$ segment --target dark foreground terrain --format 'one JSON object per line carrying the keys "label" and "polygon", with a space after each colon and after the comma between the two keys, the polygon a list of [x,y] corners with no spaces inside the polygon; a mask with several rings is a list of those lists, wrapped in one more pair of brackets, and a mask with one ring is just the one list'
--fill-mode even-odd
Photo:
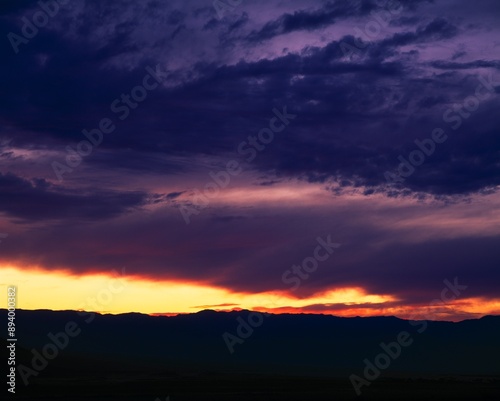
{"label": "dark foreground terrain", "polygon": [[159,373],[149,374],[138,372],[133,375],[121,374],[112,374],[108,376],[73,379],[53,378],[41,380],[14,398],[26,400],[70,400],[77,401],[84,400],[103,401],[108,400],[149,401],[193,401],[197,400],[216,401],[248,401],[351,400],[489,400],[498,401],[500,393],[500,379],[491,377],[461,377],[386,379],[378,379],[358,397],[347,379],[331,378],[291,377],[282,376],[226,375],[202,374],[195,376],[173,377]]}
{"label": "dark foreground terrain", "polygon": [[[147,401],[238,400],[274,401],[297,400],[500,400],[500,317],[490,316],[458,323],[440,322],[413,323],[395,318],[341,318],[319,315],[266,315],[260,325],[241,328],[241,322],[249,322],[249,311],[225,313],[206,311],[190,315],[171,317],[153,317],[139,314],[111,315],[79,314],[75,312],[29,311],[18,310],[16,318],[17,337],[16,360],[18,369],[16,395],[8,394],[6,384],[2,397],[26,400],[143,400]],[[357,395],[350,380],[352,373],[363,379],[367,363],[372,363],[384,353],[381,343],[398,348],[394,344],[403,332],[407,343],[394,358],[387,359],[388,368],[379,369],[380,375],[361,388],[361,396]],[[223,333],[230,333],[239,339],[230,345],[224,340]],[[70,323],[73,336],[63,334]],[[21,366],[31,370],[31,374],[18,372]],[[55,357],[49,353],[57,349]],[[7,341],[1,340],[3,349]]]}
{"label": "dark foreground terrain", "polygon": [[201,374],[194,376],[182,376],[174,377],[157,373],[143,374],[139,373],[133,375],[113,374],[107,376],[72,379],[56,378],[47,378],[41,380],[14,398],[26,400],[68,400],[77,401],[84,400],[103,401],[107,400],[146,401],[199,401],[237,400],[246,401],[353,400],[493,400],[498,401],[500,393],[500,379],[491,377],[448,377],[392,379],[384,378],[377,380],[358,397],[348,379],[274,376]]}

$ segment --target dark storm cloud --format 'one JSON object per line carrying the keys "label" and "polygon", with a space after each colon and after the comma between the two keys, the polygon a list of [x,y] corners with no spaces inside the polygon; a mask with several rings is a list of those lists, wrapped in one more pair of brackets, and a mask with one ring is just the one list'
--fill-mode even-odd
{"label": "dark storm cloud", "polygon": [[500,69],[500,60],[479,60],[468,62],[461,63],[457,62],[447,61],[442,61],[438,60],[431,63],[432,67],[437,69],[452,70],[472,69],[485,68],[489,68]]}
{"label": "dark storm cloud", "polygon": [[27,180],[12,174],[0,174],[0,213],[7,217],[31,221],[56,220],[95,220],[116,217],[134,208],[140,207],[147,203],[147,194],[139,192],[132,192],[110,191],[93,189],[88,191],[63,189],[55,186],[43,179],[37,179]]}
{"label": "dark storm cloud", "polygon": [[[500,278],[498,267],[498,235],[484,235],[480,237],[455,230],[434,236],[427,234],[426,229],[411,228],[421,212],[415,207],[399,213],[390,208],[367,214],[366,207],[339,206],[325,209],[288,209],[278,213],[273,209],[254,209],[246,218],[228,219],[222,224],[214,224],[212,214],[221,211],[211,210],[200,216],[195,226],[186,226],[177,213],[144,213],[136,218],[106,223],[96,222],[82,226],[45,226],[44,230],[9,237],[9,247],[2,250],[1,259],[29,264],[38,263],[53,269],[70,266],[74,273],[84,273],[96,270],[111,271],[118,266],[125,266],[128,275],[146,277],[155,280],[166,279],[205,284],[242,292],[282,291],[303,299],[333,288],[361,287],[371,294],[389,294],[399,298],[401,303],[425,304],[438,297],[446,279],[453,281],[456,276],[460,284],[468,286],[463,297],[497,297]],[[313,255],[318,237],[340,243],[340,247],[306,279],[302,280],[298,290],[291,292],[292,283],[283,281],[283,273],[294,265],[301,265],[305,258]],[[407,222],[410,228],[396,233],[392,229],[397,222]],[[438,218],[438,211],[434,210],[433,214]]]}
{"label": "dark storm cloud", "polygon": [[384,46],[402,46],[414,43],[439,40],[452,38],[457,35],[458,31],[457,27],[449,23],[445,18],[437,18],[428,24],[420,27],[414,32],[408,32],[395,34],[393,37],[382,41],[381,44]]}
{"label": "dark storm cloud", "polygon": [[246,39],[252,42],[257,42],[270,39],[280,35],[303,30],[310,31],[325,27],[332,24],[336,21],[356,17],[361,17],[366,16],[373,12],[387,7],[391,10],[402,8],[407,8],[415,11],[418,4],[424,2],[420,0],[412,1],[392,2],[389,0],[366,0],[362,1],[358,0],[339,0],[328,2],[321,7],[314,10],[299,10],[292,13],[286,13],[276,19],[265,24],[260,30],[251,32]]}
{"label": "dark storm cloud", "polygon": [[[441,290],[443,279],[457,277],[469,286],[467,296],[498,296],[498,235],[461,232],[441,237],[428,235],[423,228],[417,239],[394,228],[403,220],[412,228],[428,211],[416,209],[411,217],[398,209],[337,209],[314,205],[296,210],[279,205],[269,209],[255,206],[246,198],[246,207],[231,206],[208,208],[192,225],[186,226],[176,208],[161,208],[161,203],[177,206],[185,202],[192,183],[206,180],[211,169],[235,158],[259,179],[246,187],[268,191],[299,178],[302,184],[323,183],[332,200],[359,186],[361,198],[386,193],[385,201],[427,200],[426,195],[458,202],[463,195],[484,194],[500,184],[498,161],[500,116],[497,29],[469,19],[469,12],[484,18],[493,13],[479,4],[415,1],[405,3],[405,12],[349,59],[342,50],[341,43],[357,43],[354,32],[345,29],[351,21],[362,27],[371,17],[375,2],[339,1],[298,6],[285,4],[268,19],[270,2],[247,3],[223,20],[215,20],[216,11],[207,2],[79,2],[63,11],[15,54],[5,35],[21,30],[20,18],[34,2],[2,3],[0,25],[2,61],[0,68],[0,129],[3,169],[0,178],[0,211],[6,219],[22,220],[25,230],[9,237],[9,247],[3,247],[0,257],[6,262],[68,269],[80,273],[126,266],[131,275],[205,283],[244,292],[287,290],[280,278],[283,272],[313,252],[316,236],[330,235],[343,246],[295,294],[301,298],[335,287],[360,286],[373,293],[396,295],[406,302],[428,302]],[[82,130],[95,128],[103,117],[112,117],[117,125],[65,186],[56,185],[49,162],[64,161],[66,147],[83,140]],[[398,168],[398,156],[406,157],[416,149],[415,140],[426,140],[437,126],[446,129],[448,139],[399,187],[387,189],[384,172]],[[147,67],[159,64],[169,70],[166,84],[154,91],[121,122],[111,111],[109,104],[141,83]],[[237,150],[239,144],[268,125],[274,107],[298,115],[249,165]],[[489,96],[454,131],[442,115],[474,95],[481,79],[490,82]],[[305,32],[303,39],[287,43],[286,34]],[[29,229],[28,223],[47,223],[43,230]],[[61,224],[83,220],[86,225]]]}
{"label": "dark storm cloud", "polygon": [[[498,68],[498,60],[462,62],[439,60],[418,64],[412,54],[401,51],[401,46],[419,45],[431,49],[436,43],[459,36],[464,29],[442,17],[438,17],[371,42],[358,58],[346,60],[341,49],[341,42],[353,43],[355,37],[347,36],[318,47],[312,46],[287,55],[227,65],[201,59],[184,71],[171,71],[172,85],[153,91],[125,122],[117,121],[117,131],[106,137],[99,150],[109,150],[105,158],[95,154],[84,162],[96,169],[111,167],[153,172],[166,167],[168,172],[182,169],[167,161],[170,156],[233,153],[239,143],[259,130],[273,107],[287,107],[301,115],[284,139],[272,146],[255,161],[251,168],[264,172],[274,168],[280,177],[299,177],[312,181],[342,180],[359,185],[377,186],[385,184],[384,172],[398,167],[398,156],[407,154],[413,150],[415,139],[425,137],[433,128],[441,126],[444,109],[474,93],[474,77],[456,73],[473,68],[482,68],[481,74],[487,75],[490,68]],[[135,37],[145,22],[126,18],[112,26],[108,35],[99,42],[87,39],[91,33],[112,23],[117,5],[111,2],[104,5],[89,2],[81,17],[85,19],[76,37],[62,35],[50,29],[43,30],[17,55],[5,48],[8,61],[0,66],[0,81],[5,95],[0,99],[1,117],[9,125],[21,131],[10,139],[12,146],[30,146],[40,141],[63,153],[65,147],[84,139],[81,130],[95,128],[101,118],[111,116],[110,103],[141,83],[147,65],[155,65],[149,54],[143,55]],[[491,159],[493,149],[498,149],[498,141],[492,130],[495,123],[489,124],[479,117],[481,110],[495,109],[497,99],[491,98],[467,122],[467,139],[449,141],[403,185],[408,189],[439,194],[451,194],[481,190],[486,184],[495,185],[500,182],[500,175]],[[296,10],[264,25],[259,32],[285,33],[325,25],[332,18],[364,17],[374,8],[373,3],[342,1],[327,3],[314,10]],[[189,12],[173,9],[165,19],[168,33],[181,35],[181,26],[190,26]],[[252,23],[243,9],[241,16],[220,28],[225,33]],[[1,29],[3,35],[15,28],[19,22],[17,16],[5,19]],[[454,71],[453,75],[436,75],[425,70],[426,66]],[[120,68],[115,63],[128,57],[139,57],[134,65]],[[404,11],[418,13],[417,6],[428,2],[412,2]],[[223,46],[232,41],[238,46],[238,39],[222,37]],[[471,154],[471,141],[485,144],[472,147],[481,153]],[[460,169],[448,165],[452,153]],[[206,15],[205,25],[214,16],[206,11],[198,15]],[[483,165],[471,161],[478,156],[484,160]],[[145,17],[152,12],[152,3],[146,7]],[[57,17],[64,21],[68,17],[63,13]],[[154,45],[161,49],[162,42],[155,41]]]}
{"label": "dark storm cloud", "polygon": [[169,199],[175,199],[177,198],[184,193],[184,191],[182,192],[173,192],[166,195],[166,198]]}
{"label": "dark storm cloud", "polygon": [[276,36],[281,35],[295,31],[306,30],[313,30],[323,27],[332,23],[337,19],[348,16],[354,16],[358,11],[369,9],[373,7],[371,2],[362,3],[347,0],[334,3],[330,2],[318,9],[313,11],[306,11],[304,10],[296,11],[292,14],[284,14],[277,19],[266,24],[258,31],[254,31],[248,36],[248,40],[256,42],[270,39]]}
{"label": "dark storm cloud", "polygon": [[15,14],[20,12],[24,12],[36,6],[38,0],[5,0],[0,3],[0,15],[4,15]]}

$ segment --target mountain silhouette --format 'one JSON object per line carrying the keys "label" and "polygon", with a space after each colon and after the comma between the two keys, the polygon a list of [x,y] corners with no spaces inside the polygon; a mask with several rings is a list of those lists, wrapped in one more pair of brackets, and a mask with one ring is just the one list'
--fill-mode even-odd
{"label": "mountain silhouette", "polygon": [[[301,383],[310,390],[311,383],[316,383],[316,399],[329,395],[329,388],[336,382],[337,399],[349,399],[356,396],[349,378],[353,374],[362,378],[368,362],[384,361],[380,354],[386,354],[389,364],[370,385],[362,389],[374,399],[373,390],[390,382],[393,389],[403,382],[412,387],[419,380],[430,381],[433,386],[454,383],[451,389],[468,386],[454,395],[459,399],[479,391],[488,399],[494,399],[499,392],[500,358],[500,316],[491,316],[454,323],[441,321],[412,322],[394,317],[344,318],[327,315],[301,314],[265,314],[247,311],[218,312],[207,310],[196,313],[166,317],[131,313],[117,315],[84,313],[74,311],[18,310],[16,315],[17,351],[17,365],[31,366],[36,351],[42,355],[47,344],[57,344],[58,352],[37,375],[29,378],[28,387],[23,385],[22,378],[18,377],[18,385],[27,395],[32,390],[53,395],[48,384],[52,379],[68,384],[73,379],[97,381],[103,393],[114,380],[130,383],[139,378],[157,378],[153,389],[170,382],[170,391],[181,383],[196,383],[206,389],[205,399],[225,399],[223,389],[233,388],[236,392],[248,385],[247,381],[276,385],[275,400]],[[206,387],[215,386],[223,380],[231,382],[214,393]],[[187,394],[193,389],[179,390],[178,399],[194,399]],[[295,399],[303,390],[297,389],[285,399]],[[410,345],[397,347],[398,335]],[[73,335],[63,334],[69,326]],[[59,382],[58,391],[66,387]],[[133,389],[144,388],[136,383]],[[110,392],[108,399],[117,394]],[[3,317],[7,311],[0,310]]]}

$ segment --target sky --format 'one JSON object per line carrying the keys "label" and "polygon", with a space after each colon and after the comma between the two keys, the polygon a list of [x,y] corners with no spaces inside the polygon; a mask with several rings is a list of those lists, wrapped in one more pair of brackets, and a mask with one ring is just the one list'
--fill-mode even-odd
{"label": "sky", "polygon": [[82,309],[102,312],[189,313],[208,308],[218,310],[248,309],[278,313],[322,313],[343,316],[391,315],[456,321],[500,312],[500,112],[500,3],[495,0],[414,0],[401,2],[385,0],[275,1],[254,0],[90,1],[2,1],[0,15],[0,290],[17,285],[19,309]]}

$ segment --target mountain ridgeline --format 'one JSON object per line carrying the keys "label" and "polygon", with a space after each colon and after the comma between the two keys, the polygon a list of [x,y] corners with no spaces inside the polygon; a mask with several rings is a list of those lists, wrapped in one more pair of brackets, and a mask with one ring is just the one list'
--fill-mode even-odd
{"label": "mountain ridgeline", "polygon": [[[157,382],[172,388],[188,386],[178,394],[186,394],[194,390],[187,383],[202,379],[201,387],[206,389],[205,399],[225,399],[224,394],[232,385],[225,384],[213,394],[206,386],[214,386],[221,381],[206,379],[215,375],[234,384],[234,376],[246,380],[258,376],[260,380],[252,379],[252,386],[269,379],[272,384],[282,386],[272,394],[289,394],[288,399],[300,399],[301,391],[311,391],[311,381],[319,380],[318,389],[335,385],[347,399],[354,395],[352,377],[356,376],[362,390],[371,391],[388,380],[414,380],[420,378],[464,377],[471,380],[475,377],[494,378],[494,392],[499,391],[500,359],[500,315],[459,322],[429,321],[412,322],[394,317],[344,318],[327,315],[301,314],[264,314],[247,311],[218,312],[210,310],[175,316],[152,316],[135,313],[115,315],[71,311],[17,310],[16,321],[18,382],[26,381],[30,389],[37,388],[37,395],[50,387],[46,380],[69,380],[86,377],[106,383],[101,391],[120,375],[127,377],[126,382],[133,378],[162,376]],[[304,387],[290,390],[306,380]],[[0,310],[0,315],[6,317],[6,310]],[[408,387],[401,395],[408,395]],[[296,379],[279,381],[286,377]],[[199,398],[186,396],[186,400]],[[61,383],[56,389],[65,388]],[[19,371],[21,364],[26,369]],[[246,386],[240,383],[238,389]]]}

